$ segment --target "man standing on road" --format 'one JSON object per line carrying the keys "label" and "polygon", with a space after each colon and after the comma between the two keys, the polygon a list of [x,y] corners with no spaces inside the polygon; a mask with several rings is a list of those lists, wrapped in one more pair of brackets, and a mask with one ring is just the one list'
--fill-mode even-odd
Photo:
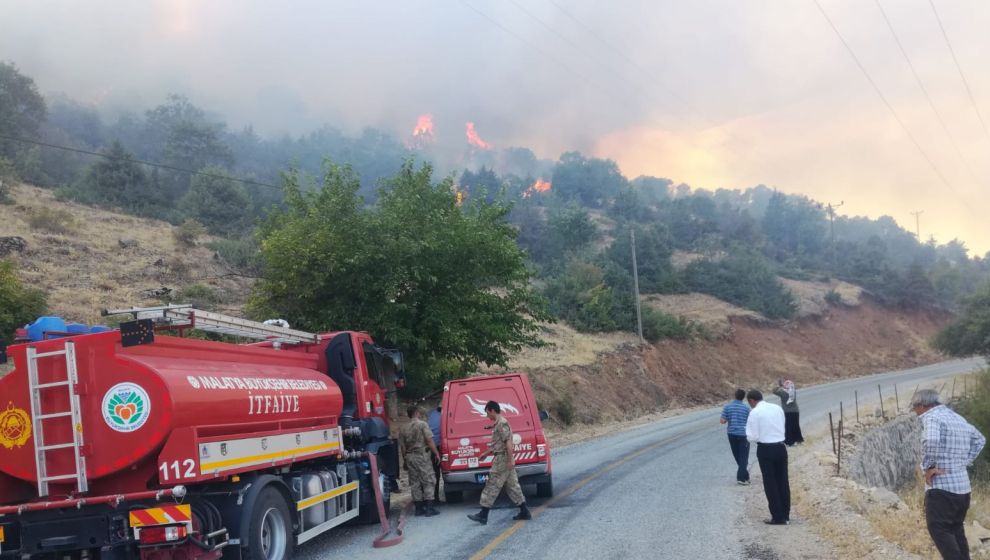
{"label": "man standing on road", "polygon": [[516,520],[531,520],[531,515],[526,505],[515,468],[513,454],[513,436],[511,428],[507,420],[501,416],[499,402],[489,400],[485,407],[486,416],[493,422],[491,441],[489,445],[490,451],[494,457],[488,479],[482,492],[480,501],[481,509],[480,513],[467,515],[469,518],[482,524],[487,524],[489,511],[504,486],[509,498],[519,509],[519,513],[512,518]]}
{"label": "man standing on road", "polygon": [[790,505],[790,492],[788,474],[788,462],[787,449],[784,443],[785,425],[784,413],[781,407],[764,401],[762,393],[757,390],[750,390],[745,397],[752,408],[747,419],[746,428],[747,439],[752,442],[757,442],[757,457],[762,475],[764,488],[771,517],[763,522],[772,525],[785,525],[789,523]]}
{"label": "man standing on road", "polygon": [[782,408],[785,416],[785,436],[784,441],[785,445],[790,446],[804,442],[800,427],[799,414],[799,410],[797,402],[797,396],[795,384],[790,379],[779,379],[777,387],[772,392],[780,398]]}
{"label": "man standing on road", "polygon": [[945,560],[970,560],[969,548],[964,529],[964,521],[970,505],[971,487],[967,469],[983,449],[986,441],[984,436],[962,417],[940,403],[938,393],[930,388],[916,391],[911,402],[912,410],[919,416],[922,426],[922,455],[921,468],[924,472],[926,485],[925,501],[925,513],[928,531],[936,547]]}
{"label": "man standing on road", "polygon": [[[439,404],[435,409],[430,412],[427,422],[430,429],[435,446],[439,448],[441,443],[440,438],[441,412],[442,408]],[[433,457],[432,460],[435,481],[434,485],[435,489],[435,496],[439,501],[440,493],[440,482],[441,476],[440,461],[438,457]]]}
{"label": "man standing on road", "polygon": [[435,508],[434,475],[430,459],[427,454],[432,453],[434,457],[439,458],[438,452],[433,440],[431,432],[426,422],[422,420],[422,411],[415,405],[407,408],[407,413],[410,419],[410,423],[401,429],[399,439],[405,464],[407,470],[412,498],[415,504],[415,516],[431,516],[438,515],[439,511]]}
{"label": "man standing on road", "polygon": [[737,484],[746,485],[750,484],[748,471],[749,443],[746,434],[746,426],[748,417],[750,413],[750,407],[743,401],[746,395],[744,389],[737,389],[735,393],[735,399],[723,407],[720,419],[720,424],[727,424],[728,439],[732,453],[737,465]]}

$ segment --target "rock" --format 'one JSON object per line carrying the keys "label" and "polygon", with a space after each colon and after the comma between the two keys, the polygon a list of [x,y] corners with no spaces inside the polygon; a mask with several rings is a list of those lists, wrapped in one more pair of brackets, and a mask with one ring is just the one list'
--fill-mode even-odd
{"label": "rock", "polygon": [[15,252],[19,253],[24,251],[27,247],[27,242],[23,238],[16,236],[11,236],[9,237],[0,237],[0,257],[5,257]]}
{"label": "rock", "polygon": [[150,289],[143,290],[139,293],[141,297],[150,298],[163,298],[168,296],[173,293],[173,289],[162,286],[162,287]]}
{"label": "rock", "polygon": [[120,248],[128,248],[137,247],[139,244],[136,239],[127,238],[118,239],[118,244]]}
{"label": "rock", "polygon": [[903,503],[897,494],[887,489],[877,487],[868,489],[868,496],[871,502],[883,510],[894,509],[899,509],[903,504]]}
{"label": "rock", "polygon": [[990,540],[990,529],[984,528],[978,521],[973,520],[970,527],[966,529],[966,534],[971,550],[978,548],[984,543]]}

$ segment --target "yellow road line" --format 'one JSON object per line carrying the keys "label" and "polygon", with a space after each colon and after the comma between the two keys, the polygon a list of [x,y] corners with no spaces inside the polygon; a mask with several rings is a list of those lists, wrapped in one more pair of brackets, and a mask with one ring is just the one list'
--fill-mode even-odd
{"label": "yellow road line", "polygon": [[[558,501],[567,497],[597,478],[648,452],[662,446],[677,441],[700,430],[696,429],[652,444],[638,451],[633,452],[609,464],[585,478],[569,487],[563,492],[556,495],[547,502],[531,511],[534,518],[542,513],[546,509]],[[472,560],[482,560],[492,553],[497,546],[506,540],[527,523],[527,521],[516,521],[514,524],[497,536],[483,548],[469,558]]]}

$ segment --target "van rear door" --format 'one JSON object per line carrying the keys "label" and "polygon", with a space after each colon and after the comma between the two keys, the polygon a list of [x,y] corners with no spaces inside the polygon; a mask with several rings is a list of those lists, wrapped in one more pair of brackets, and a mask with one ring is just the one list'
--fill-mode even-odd
{"label": "van rear door", "polygon": [[[513,429],[514,457],[517,464],[537,461],[537,449],[536,432],[538,418],[526,392],[521,377],[516,375],[479,378],[451,382],[445,394],[444,405],[443,446],[449,459],[443,466],[444,471],[453,471],[490,468],[493,457],[488,451],[491,421],[487,417],[484,408],[488,400],[499,402],[502,414]],[[477,481],[483,482],[484,474]]]}

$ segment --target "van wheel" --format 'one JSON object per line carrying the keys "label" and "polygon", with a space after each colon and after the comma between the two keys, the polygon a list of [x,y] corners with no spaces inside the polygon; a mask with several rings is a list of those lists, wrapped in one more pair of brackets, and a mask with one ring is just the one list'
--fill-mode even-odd
{"label": "van wheel", "polygon": [[548,481],[544,483],[539,483],[536,485],[537,489],[537,496],[543,498],[548,498],[553,496],[553,488],[552,475],[548,477]]}
{"label": "van wheel", "polygon": [[447,503],[462,503],[464,498],[463,491],[444,491],[445,497]]}
{"label": "van wheel", "polygon": [[282,494],[272,487],[263,489],[256,502],[250,520],[248,539],[248,547],[244,552],[248,560],[290,560],[293,552],[293,527],[287,504]]}

